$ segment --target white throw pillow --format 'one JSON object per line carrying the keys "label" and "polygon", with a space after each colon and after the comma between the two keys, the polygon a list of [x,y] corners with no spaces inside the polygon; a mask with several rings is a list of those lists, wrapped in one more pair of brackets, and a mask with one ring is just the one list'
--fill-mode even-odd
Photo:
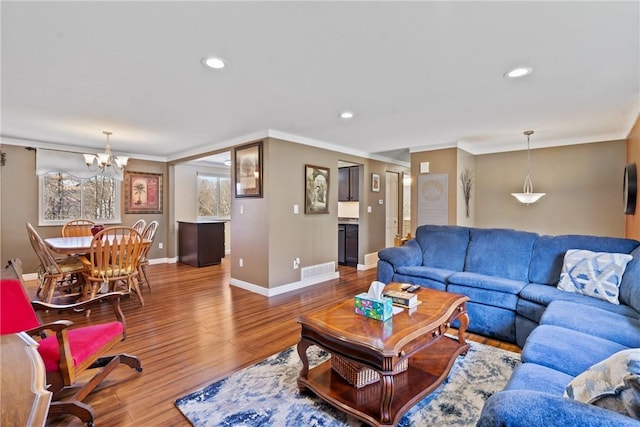
{"label": "white throw pillow", "polygon": [[607,301],[614,304],[619,304],[619,287],[622,281],[622,277],[627,265],[633,258],[630,254],[595,252],[585,250],[571,249],[566,251],[559,282],[557,288],[565,291],[590,296]]}
{"label": "white throw pillow", "polygon": [[637,419],[640,415],[640,349],[635,348],[621,351],[594,365],[573,379],[566,387],[564,396],[585,403],[592,404],[622,413]]}

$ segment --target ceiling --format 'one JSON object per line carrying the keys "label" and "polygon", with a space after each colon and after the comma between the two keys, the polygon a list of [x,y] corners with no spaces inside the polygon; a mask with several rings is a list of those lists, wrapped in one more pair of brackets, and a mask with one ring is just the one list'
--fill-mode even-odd
{"label": "ceiling", "polygon": [[[407,160],[409,151],[457,146],[475,154],[527,148],[523,130],[533,129],[531,148],[626,138],[640,111],[640,1],[508,2],[215,2],[153,1],[125,2],[1,2],[1,136],[4,143],[51,144],[80,150],[105,148],[103,130],[112,131],[111,145],[113,152],[141,158],[169,161],[219,150],[257,137],[269,135],[357,154]],[[533,67],[533,73],[520,79],[507,79],[502,75],[514,66]],[[214,55],[228,61],[225,70],[204,68],[201,59]],[[345,109],[356,115],[348,121],[338,116]]]}

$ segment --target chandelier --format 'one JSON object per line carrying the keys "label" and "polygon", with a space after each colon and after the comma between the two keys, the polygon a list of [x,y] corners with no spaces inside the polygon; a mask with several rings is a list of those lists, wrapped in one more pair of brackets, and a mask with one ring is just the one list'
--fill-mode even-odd
{"label": "chandelier", "polygon": [[533,186],[531,177],[530,172],[530,136],[535,132],[530,130],[523,133],[527,138],[527,173],[525,179],[522,193],[511,193],[518,201],[524,204],[531,204],[537,201],[547,193],[537,193],[533,192]]}
{"label": "chandelier", "polygon": [[[113,156],[110,149],[109,139],[113,132],[106,131],[101,132],[106,135],[106,147],[104,153],[90,154],[84,154],[85,161],[87,166],[90,170],[97,170],[99,169],[104,172],[108,167],[113,167],[118,171],[123,171],[128,162],[129,157],[125,156]],[[92,169],[93,165],[97,163],[97,169]]]}

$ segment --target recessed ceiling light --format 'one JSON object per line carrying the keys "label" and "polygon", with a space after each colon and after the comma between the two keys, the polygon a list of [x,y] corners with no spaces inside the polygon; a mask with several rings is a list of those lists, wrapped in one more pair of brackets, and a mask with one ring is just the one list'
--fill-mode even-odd
{"label": "recessed ceiling light", "polygon": [[210,68],[217,69],[221,69],[225,67],[227,63],[224,59],[216,57],[210,57],[208,58],[204,58],[202,61],[203,64]]}
{"label": "recessed ceiling light", "polygon": [[525,76],[532,73],[532,71],[533,71],[531,67],[517,67],[509,71],[504,74],[504,77],[511,78],[517,78]]}
{"label": "recessed ceiling light", "polygon": [[350,111],[345,111],[341,113],[340,116],[343,119],[350,119],[354,117],[354,113]]}

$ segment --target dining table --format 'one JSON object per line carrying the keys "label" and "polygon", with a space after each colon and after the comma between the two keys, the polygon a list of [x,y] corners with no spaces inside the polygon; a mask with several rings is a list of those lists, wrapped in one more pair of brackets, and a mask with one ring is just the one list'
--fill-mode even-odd
{"label": "dining table", "polygon": [[[45,242],[50,249],[56,253],[68,255],[88,253],[94,236],[75,236],[73,237],[53,237],[44,239]],[[144,245],[148,245],[152,243],[152,240],[145,239],[142,243]]]}

